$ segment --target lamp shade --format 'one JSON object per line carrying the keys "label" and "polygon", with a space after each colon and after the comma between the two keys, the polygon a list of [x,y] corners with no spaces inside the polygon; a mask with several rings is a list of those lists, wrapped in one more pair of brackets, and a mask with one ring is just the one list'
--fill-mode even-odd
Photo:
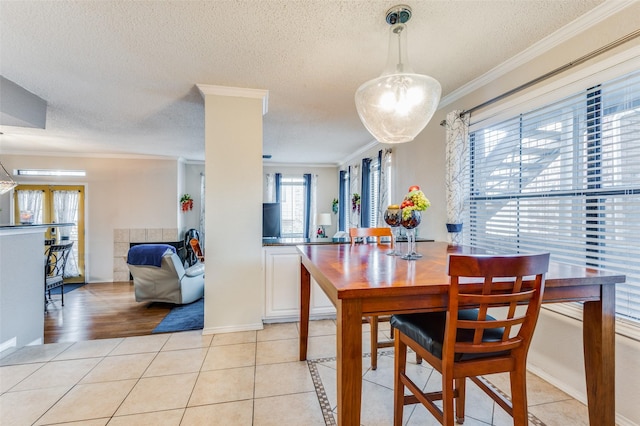
{"label": "lamp shade", "polygon": [[408,64],[406,44],[406,25],[402,23],[396,23],[391,26],[387,65],[381,76],[366,82],[357,89],[355,96],[356,107],[360,118],[364,125],[377,141],[384,143],[402,143],[411,141],[424,129],[436,110],[441,96],[441,84],[436,80],[429,76],[414,73]]}
{"label": "lamp shade", "polygon": [[331,214],[329,213],[321,213],[317,215],[317,225],[320,226],[330,226],[332,222],[331,221]]}

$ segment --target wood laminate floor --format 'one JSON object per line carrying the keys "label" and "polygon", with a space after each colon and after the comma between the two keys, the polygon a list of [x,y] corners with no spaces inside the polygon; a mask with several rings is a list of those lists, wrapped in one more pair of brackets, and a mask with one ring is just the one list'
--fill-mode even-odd
{"label": "wood laminate floor", "polygon": [[150,335],[152,330],[158,325],[174,305],[165,303],[136,302],[134,296],[134,290],[131,282],[115,282],[113,283],[91,283],[65,294],[65,307],[61,306],[60,295],[53,295],[53,303],[49,303],[45,313],[44,336],[45,343],[69,342],[146,335]]}

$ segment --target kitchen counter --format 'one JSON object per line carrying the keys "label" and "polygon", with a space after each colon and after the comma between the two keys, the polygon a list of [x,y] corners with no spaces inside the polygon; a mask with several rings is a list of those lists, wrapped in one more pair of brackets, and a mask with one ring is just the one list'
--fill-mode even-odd
{"label": "kitchen counter", "polygon": [[315,244],[346,244],[350,243],[349,238],[275,238],[267,237],[263,239],[263,246],[293,246],[303,244],[308,244],[312,245]]}
{"label": "kitchen counter", "polygon": [[[263,238],[263,247],[272,246],[290,246],[303,245],[326,244],[349,244],[351,239],[347,237],[345,238]],[[434,241],[433,239],[417,238],[416,242],[430,242]],[[407,237],[397,237],[396,243],[407,242]]]}
{"label": "kitchen counter", "polygon": [[60,227],[75,226],[75,223],[45,223],[41,224],[0,224],[0,229],[4,230],[5,229],[31,229],[55,227]]}

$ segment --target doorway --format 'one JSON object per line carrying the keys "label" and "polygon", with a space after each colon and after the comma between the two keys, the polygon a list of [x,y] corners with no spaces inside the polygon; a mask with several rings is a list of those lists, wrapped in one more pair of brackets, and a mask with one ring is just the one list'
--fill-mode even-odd
{"label": "doorway", "polygon": [[73,242],[73,248],[65,269],[65,282],[72,283],[85,283],[84,214],[84,196],[85,188],[81,185],[18,185],[14,191],[14,211],[15,223],[30,222],[34,224],[51,223],[74,223],[74,226],[56,227],[46,228],[45,239],[60,243]]}

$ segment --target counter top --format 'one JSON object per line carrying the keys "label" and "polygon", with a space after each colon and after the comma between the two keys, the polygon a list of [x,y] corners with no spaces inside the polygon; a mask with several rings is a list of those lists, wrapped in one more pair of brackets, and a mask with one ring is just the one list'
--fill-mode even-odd
{"label": "counter top", "polygon": [[[284,246],[307,245],[330,244],[349,244],[350,240],[348,237],[344,238],[267,238],[263,238],[263,246]],[[418,238],[417,237],[416,242],[432,242],[432,239]],[[400,242],[406,242],[407,238],[400,237],[395,241]]]}
{"label": "counter top", "polygon": [[0,229],[10,229],[31,228],[39,228],[60,227],[75,226],[75,223],[44,223],[42,224],[0,224]]}
{"label": "counter top", "polygon": [[350,242],[349,238],[271,238],[267,237],[262,240],[264,246],[293,246],[303,244],[315,245],[320,244],[345,244]]}

